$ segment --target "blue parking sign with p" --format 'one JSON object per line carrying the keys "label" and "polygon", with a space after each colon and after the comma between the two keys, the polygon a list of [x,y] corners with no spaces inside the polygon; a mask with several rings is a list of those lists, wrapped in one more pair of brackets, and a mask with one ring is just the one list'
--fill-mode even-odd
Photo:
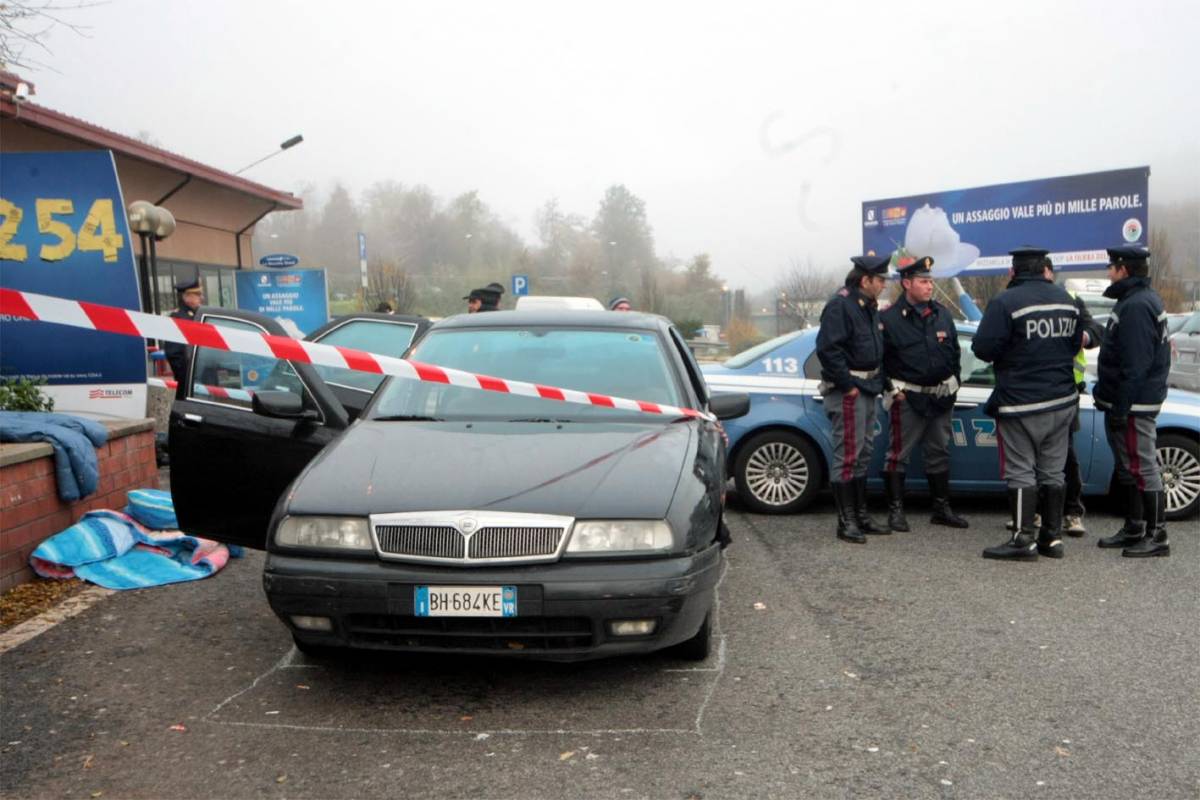
{"label": "blue parking sign with p", "polygon": [[512,277],[512,292],[513,296],[524,296],[529,294],[530,286],[528,275],[513,275]]}

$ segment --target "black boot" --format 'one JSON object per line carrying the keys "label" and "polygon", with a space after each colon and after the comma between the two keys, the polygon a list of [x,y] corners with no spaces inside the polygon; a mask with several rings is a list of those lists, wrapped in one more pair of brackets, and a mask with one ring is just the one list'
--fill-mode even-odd
{"label": "black boot", "polygon": [[1126,548],[1138,543],[1142,538],[1144,531],[1144,507],[1142,494],[1134,484],[1126,484],[1125,488],[1126,492],[1126,510],[1124,526],[1113,536],[1099,539],[1097,543],[1100,548]]}
{"label": "black boot", "polygon": [[1062,523],[1065,498],[1065,488],[1061,486],[1041,486],[1040,497],[1042,501],[1041,514],[1041,527],[1038,535],[1037,546],[1038,553],[1047,557],[1059,559],[1063,558],[1065,554],[1061,538],[1062,534]]}
{"label": "black boot", "polygon": [[853,507],[859,530],[866,534],[883,535],[890,534],[891,530],[886,527],[881,526],[870,517],[867,504],[866,476],[853,479],[854,503]]}
{"label": "black boot", "polygon": [[950,507],[949,472],[927,474],[927,478],[931,495],[933,512],[930,523],[956,528],[964,529],[969,527],[969,522],[964,518],[956,514]]}
{"label": "black boot", "polygon": [[840,539],[854,543],[866,543],[866,537],[859,528],[854,511],[854,487],[852,482],[844,482],[840,483],[832,483],[831,488],[836,506],[838,518],[836,536]]}
{"label": "black boot", "polygon": [[1149,491],[1144,493],[1144,500],[1146,529],[1143,537],[1139,542],[1124,549],[1122,555],[1126,557],[1134,557],[1139,558],[1171,555],[1165,523],[1165,494],[1161,491]]}
{"label": "black boot", "polygon": [[1036,502],[1037,490],[1033,488],[1027,489],[1008,489],[1008,497],[1010,510],[1015,530],[1010,540],[1003,544],[987,548],[983,552],[983,557],[990,559],[1032,561],[1037,560],[1038,556],[1036,545],[1033,518],[1036,512]]}
{"label": "black boot", "polygon": [[905,473],[901,472],[885,472],[888,505],[889,509],[888,526],[892,531],[903,532],[911,531],[904,512],[904,495]]}

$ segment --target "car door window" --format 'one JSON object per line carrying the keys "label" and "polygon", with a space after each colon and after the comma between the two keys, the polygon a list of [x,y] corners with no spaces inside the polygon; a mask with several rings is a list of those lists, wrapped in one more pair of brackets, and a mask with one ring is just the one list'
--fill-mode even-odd
{"label": "car door window", "polygon": [[[411,323],[393,322],[369,319],[351,319],[325,333],[315,340],[321,343],[350,348],[375,354],[399,358],[407,350],[415,335],[418,326]],[[373,394],[383,380],[383,376],[367,372],[317,365],[316,370],[325,382]]]}
{"label": "car door window", "polygon": [[[236,353],[198,346],[195,351],[187,397],[251,411],[253,394],[257,390],[287,391],[300,395],[304,400],[306,407],[315,407],[315,403],[290,365],[285,361],[268,357]],[[260,326],[244,320],[207,314],[203,321],[218,326],[259,333],[267,333]]]}
{"label": "car door window", "polygon": [[670,332],[674,344],[683,362],[694,391],[702,406],[706,404],[708,400],[707,386],[700,369],[691,351],[677,329],[671,327]]}
{"label": "car door window", "polygon": [[961,355],[961,372],[963,385],[989,387],[995,386],[995,377],[992,365],[977,358],[971,348],[972,340],[970,336],[960,336],[959,340]]}

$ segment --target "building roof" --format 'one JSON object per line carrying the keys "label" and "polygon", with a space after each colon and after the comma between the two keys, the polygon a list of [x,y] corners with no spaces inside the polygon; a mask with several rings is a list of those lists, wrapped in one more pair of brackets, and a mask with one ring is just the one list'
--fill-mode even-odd
{"label": "building roof", "polygon": [[290,193],[277,190],[201,163],[63,113],[28,101],[18,102],[6,93],[0,95],[0,117],[9,118],[133,158],[148,162],[199,179],[274,203],[281,209],[299,209],[303,207],[303,200]]}

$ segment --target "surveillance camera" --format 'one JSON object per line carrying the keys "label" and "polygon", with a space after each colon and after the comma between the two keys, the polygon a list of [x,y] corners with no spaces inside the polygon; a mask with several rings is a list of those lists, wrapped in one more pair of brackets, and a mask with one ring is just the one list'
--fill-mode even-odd
{"label": "surveillance camera", "polygon": [[14,100],[18,102],[23,102],[29,99],[29,87],[27,83],[23,82],[18,82],[13,93]]}

